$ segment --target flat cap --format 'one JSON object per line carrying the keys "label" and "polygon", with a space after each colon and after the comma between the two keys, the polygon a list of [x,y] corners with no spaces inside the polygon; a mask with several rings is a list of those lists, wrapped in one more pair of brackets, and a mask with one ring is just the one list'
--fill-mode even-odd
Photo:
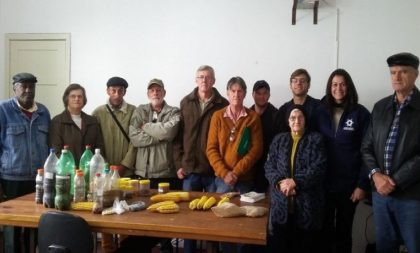
{"label": "flat cap", "polygon": [[417,56],[410,53],[404,52],[396,54],[395,54],[389,57],[388,56],[387,62],[389,67],[394,66],[410,66],[416,69],[418,69],[419,65],[419,59]]}
{"label": "flat cap", "polygon": [[107,82],[107,87],[114,86],[123,86],[125,88],[129,87],[128,86],[128,85],[127,81],[123,78],[115,76],[116,77],[111,77]]}
{"label": "flat cap", "polygon": [[266,88],[269,92],[270,91],[270,87],[268,83],[264,80],[260,80],[256,82],[253,87],[253,91],[256,91],[262,88]]}
{"label": "flat cap", "polygon": [[164,82],[163,84],[162,80],[155,78],[151,80],[150,80],[147,87],[149,90],[150,88],[153,84],[156,84],[163,88],[164,88]]}
{"label": "flat cap", "polygon": [[24,82],[31,83],[35,83],[37,82],[37,78],[32,74],[23,72],[21,73],[19,73],[13,76],[13,84],[18,83],[26,83]]}

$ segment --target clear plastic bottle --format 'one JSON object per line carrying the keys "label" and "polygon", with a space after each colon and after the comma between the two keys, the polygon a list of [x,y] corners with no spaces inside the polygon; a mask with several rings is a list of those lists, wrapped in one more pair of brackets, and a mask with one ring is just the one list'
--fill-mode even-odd
{"label": "clear plastic bottle", "polygon": [[94,179],[94,184],[93,198],[94,204],[92,212],[98,214],[102,213],[103,207],[103,178],[101,177],[101,173],[96,173],[96,175]]}
{"label": "clear plastic bottle", "polygon": [[113,166],[115,165],[111,166],[112,175],[111,178],[111,188],[112,190],[116,190],[120,189],[119,184],[120,177],[119,173],[119,169],[118,166]]}
{"label": "clear plastic bottle", "polygon": [[49,208],[54,208],[55,188],[55,181],[56,167],[58,160],[58,158],[55,153],[55,149],[51,147],[50,152],[50,153],[44,164],[44,177],[43,188],[44,192],[43,197],[43,201],[44,207]]}
{"label": "clear plastic bottle", "polygon": [[90,175],[90,170],[89,165],[90,167],[90,162],[93,156],[93,154],[91,150],[91,144],[90,146],[89,144],[85,146],[85,150],[82,155],[80,159],[79,166],[79,168],[83,171],[86,184],[86,192],[90,191],[89,190],[89,183],[90,178],[89,173]]}
{"label": "clear plastic bottle", "polygon": [[105,165],[105,161],[101,154],[100,153],[100,149],[95,149],[95,153],[92,158],[90,162],[90,171],[89,188],[89,192],[93,192],[93,186],[94,180],[96,173],[101,173]]}
{"label": "clear plastic bottle", "polygon": [[82,170],[77,170],[76,173],[76,175],[74,179],[74,196],[73,201],[76,202],[81,202],[85,201],[85,189],[86,191],[84,175]]}
{"label": "clear plastic bottle", "polygon": [[37,171],[37,175],[35,181],[36,185],[35,190],[36,188],[35,195],[35,200],[36,204],[42,204],[43,202],[43,194],[44,192],[43,187],[44,169],[38,169]]}
{"label": "clear plastic bottle", "polygon": [[[75,175],[75,165],[74,160],[70,155],[69,150],[65,149],[63,149],[60,157],[57,163],[56,169],[57,175],[64,176],[70,176],[71,179],[73,179]],[[74,193],[74,184],[73,180],[70,180],[70,194],[73,195]]]}
{"label": "clear plastic bottle", "polygon": [[111,189],[111,175],[109,165],[108,163],[105,163],[105,168],[103,170],[102,174],[104,181],[104,186],[103,188],[104,192],[112,190]]}

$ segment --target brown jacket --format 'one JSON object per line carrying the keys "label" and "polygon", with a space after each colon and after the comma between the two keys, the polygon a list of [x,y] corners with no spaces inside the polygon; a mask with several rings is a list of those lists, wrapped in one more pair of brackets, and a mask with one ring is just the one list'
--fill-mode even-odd
{"label": "brown jacket", "polygon": [[[77,126],[72,119],[70,114],[66,109],[62,113],[57,115],[52,119],[49,132],[50,147],[55,148],[57,156],[60,155],[64,145],[68,144],[70,149],[73,154],[75,160],[76,166],[78,166],[81,156],[85,149],[85,145],[90,144],[93,150],[97,148],[101,149],[101,155],[104,156],[103,152],[104,148],[103,139],[100,126],[96,118],[81,111],[82,125],[82,130]],[[105,161],[106,157],[104,157]]]}
{"label": "brown jacket", "polygon": [[211,118],[214,112],[228,105],[228,101],[220,95],[216,88],[213,88],[213,97],[209,103],[202,113],[198,96],[198,88],[195,88],[192,92],[183,98],[180,105],[181,115],[181,124],[179,133],[174,144],[174,157],[176,169],[183,168],[187,174],[191,173],[214,174],[214,172],[208,161],[206,153],[208,132]]}

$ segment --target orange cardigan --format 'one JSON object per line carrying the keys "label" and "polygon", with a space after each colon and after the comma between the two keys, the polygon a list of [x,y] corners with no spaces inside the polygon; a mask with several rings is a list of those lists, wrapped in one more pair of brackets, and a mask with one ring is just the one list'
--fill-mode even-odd
{"label": "orange cardigan", "polygon": [[[238,181],[248,181],[253,180],[254,174],[253,166],[263,153],[263,140],[262,127],[259,115],[253,111],[245,108],[248,115],[239,119],[236,126],[230,118],[224,118],[223,116],[227,107],[215,112],[212,116],[208,135],[207,148],[207,156],[216,176],[223,179],[229,171],[233,171],[238,177]],[[240,138],[245,127],[249,127],[251,131],[251,144],[248,153],[242,157],[236,152],[240,141]],[[235,126],[236,130],[234,135],[234,139],[232,142],[229,140],[231,129]]]}

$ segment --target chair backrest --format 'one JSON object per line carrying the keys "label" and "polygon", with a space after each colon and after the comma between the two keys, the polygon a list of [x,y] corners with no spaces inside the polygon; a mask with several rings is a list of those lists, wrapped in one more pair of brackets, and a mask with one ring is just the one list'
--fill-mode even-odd
{"label": "chair backrest", "polygon": [[93,239],[93,235],[87,222],[81,217],[69,213],[54,211],[44,212],[41,216],[38,227],[38,245],[39,253],[65,252],[68,253],[92,253],[94,248]]}

